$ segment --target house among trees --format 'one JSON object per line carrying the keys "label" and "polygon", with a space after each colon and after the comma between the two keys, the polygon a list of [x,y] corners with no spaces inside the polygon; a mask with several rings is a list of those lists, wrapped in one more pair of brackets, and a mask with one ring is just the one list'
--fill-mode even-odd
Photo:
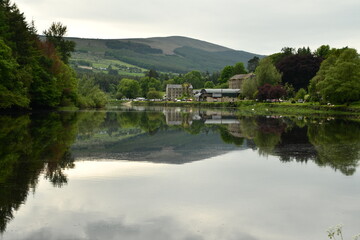
{"label": "house among trees", "polygon": [[232,89],[240,89],[243,81],[246,79],[251,79],[255,78],[255,74],[254,73],[250,73],[248,74],[239,74],[235,75],[229,79],[228,84],[229,82],[229,88]]}
{"label": "house among trees", "polygon": [[202,89],[201,92],[200,90],[199,101],[214,102],[232,102],[237,101],[240,94],[240,89]]}
{"label": "house among trees", "polygon": [[191,84],[185,83],[183,84],[167,84],[166,87],[166,98],[172,100],[183,97],[192,97],[193,91],[193,87]]}

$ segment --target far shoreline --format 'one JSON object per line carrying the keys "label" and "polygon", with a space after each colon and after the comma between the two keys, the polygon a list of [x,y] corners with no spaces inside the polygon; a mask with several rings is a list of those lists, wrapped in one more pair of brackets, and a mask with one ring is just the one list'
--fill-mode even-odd
{"label": "far shoreline", "polygon": [[239,113],[247,115],[263,115],[274,114],[297,115],[353,115],[360,116],[360,105],[349,106],[343,105],[321,105],[318,103],[292,103],[288,102],[276,103],[259,102],[246,100],[240,100],[242,101],[230,102],[184,102],[162,101],[138,101],[126,102],[127,107],[130,104],[132,106],[153,106],[176,107],[194,107],[217,108],[231,108],[236,109]]}

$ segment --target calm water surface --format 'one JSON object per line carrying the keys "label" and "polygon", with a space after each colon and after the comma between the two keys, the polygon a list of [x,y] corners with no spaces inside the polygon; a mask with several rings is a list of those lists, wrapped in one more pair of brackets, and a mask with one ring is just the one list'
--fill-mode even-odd
{"label": "calm water surface", "polygon": [[185,239],[236,240],[275,239],[327,239],[326,229],[340,223],[344,224],[344,240],[360,232],[360,178],[358,165],[360,158],[360,120],[323,117],[239,116],[236,112],[226,111],[172,108],[134,108],[106,111],[71,112],[0,117],[0,239],[85,239]]}

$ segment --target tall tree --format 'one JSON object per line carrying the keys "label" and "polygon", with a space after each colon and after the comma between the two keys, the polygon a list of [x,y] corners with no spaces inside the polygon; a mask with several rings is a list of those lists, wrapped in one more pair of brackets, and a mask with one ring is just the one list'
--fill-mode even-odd
{"label": "tall tree", "polygon": [[146,77],[145,77],[141,79],[139,83],[141,88],[142,94],[143,96],[147,96],[146,95],[150,89],[150,88],[154,88],[157,91],[161,91],[162,89],[162,85],[160,81],[154,78]]}
{"label": "tall tree", "polygon": [[285,56],[291,55],[295,54],[296,50],[294,48],[288,47],[284,47],[281,49],[281,53]]}
{"label": "tall tree", "polygon": [[258,67],[257,67],[255,72],[256,76],[257,84],[258,86],[262,86],[267,83],[271,85],[275,85],[280,83],[281,79],[281,75],[272,62],[272,59],[267,57],[268,58],[263,58],[260,62]]}
{"label": "tall tree", "polygon": [[248,99],[254,99],[256,97],[255,94],[256,93],[258,89],[257,82],[255,79],[250,78],[246,78],[242,83],[241,89],[242,91],[242,95]]}
{"label": "tall tree", "polygon": [[301,47],[303,48],[298,48],[297,53],[297,55],[312,55],[312,53],[309,47]]}
{"label": "tall tree", "polygon": [[99,86],[95,84],[94,78],[87,78],[85,75],[84,77],[80,79],[78,88],[79,90],[79,95],[80,95],[78,100],[80,107],[87,108],[100,108],[104,107],[107,101],[107,97],[105,93],[104,92],[100,90]]}
{"label": "tall tree", "polygon": [[159,75],[155,69],[150,69],[145,75],[146,77],[158,79],[159,77]]}
{"label": "tall tree", "polygon": [[253,57],[253,58],[248,61],[248,63],[247,68],[249,72],[255,72],[257,66],[258,66],[260,59],[256,56]]}
{"label": "tall tree", "polygon": [[18,80],[18,76],[16,74],[17,69],[19,66],[15,60],[12,55],[11,50],[4,42],[4,41],[0,39],[0,108],[7,108],[15,106],[24,107],[28,107],[30,101],[27,96],[27,91],[26,87],[22,82]]}
{"label": "tall tree", "polygon": [[196,89],[202,88],[204,85],[204,81],[203,77],[199,71],[192,71],[184,75],[184,82],[192,84],[193,88]]}
{"label": "tall tree", "polygon": [[226,83],[234,74],[234,67],[232,66],[225,66],[221,72],[220,75],[219,82],[222,83]]}
{"label": "tall tree", "polygon": [[215,84],[211,81],[206,81],[204,85],[204,88],[209,89],[216,87],[215,86]]}
{"label": "tall tree", "polygon": [[331,53],[331,49],[329,45],[324,45],[320,46],[316,51],[315,49],[314,55],[321,58],[326,59],[329,55]]}
{"label": "tall tree", "polygon": [[344,49],[337,58],[335,55],[328,58],[336,58],[336,60],[332,59],[328,60],[335,63],[328,65],[324,63],[324,67],[328,69],[324,71],[324,75],[317,84],[316,87],[320,93],[323,100],[328,101],[332,103],[348,103],[360,100],[360,60],[359,55],[355,49]]}
{"label": "tall tree", "polygon": [[311,53],[307,54],[302,54],[290,55],[283,58],[276,64],[276,68],[282,73],[282,82],[283,84],[287,83],[292,85],[297,92],[301,88],[306,89],[310,81],[315,75],[319,70],[322,59],[318,57],[313,56]]}
{"label": "tall tree", "polygon": [[241,62],[239,62],[235,64],[233,70],[233,75],[240,74],[246,74],[247,72],[245,68],[243,63]]}
{"label": "tall tree", "polygon": [[65,40],[64,37],[66,35],[67,31],[67,27],[62,24],[63,23],[57,22],[53,22],[49,29],[44,31],[44,35],[46,36],[47,41],[48,41],[53,44],[58,51],[61,56],[62,61],[67,64],[69,61],[70,56],[71,58],[71,51],[72,53],[75,49],[75,43],[72,41]]}
{"label": "tall tree", "polygon": [[118,86],[118,94],[117,92],[118,98],[126,97],[127,98],[135,98],[139,96],[141,92],[140,84],[135,80],[125,78],[121,80]]}

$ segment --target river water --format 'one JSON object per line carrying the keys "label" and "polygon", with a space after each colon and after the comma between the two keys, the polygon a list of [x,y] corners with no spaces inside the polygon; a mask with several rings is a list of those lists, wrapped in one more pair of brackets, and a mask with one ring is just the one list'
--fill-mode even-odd
{"label": "river water", "polygon": [[0,239],[32,239],[36,240],[67,239],[138,239],[235,240],[328,239],[326,231],[331,226],[343,224],[344,240],[360,232],[360,176],[359,172],[360,148],[360,121],[351,117],[343,118],[324,116],[309,117],[257,116],[241,116],[236,111],[181,108],[148,108],[139,107],[113,109],[105,111],[34,113],[26,115],[0,115]]}

